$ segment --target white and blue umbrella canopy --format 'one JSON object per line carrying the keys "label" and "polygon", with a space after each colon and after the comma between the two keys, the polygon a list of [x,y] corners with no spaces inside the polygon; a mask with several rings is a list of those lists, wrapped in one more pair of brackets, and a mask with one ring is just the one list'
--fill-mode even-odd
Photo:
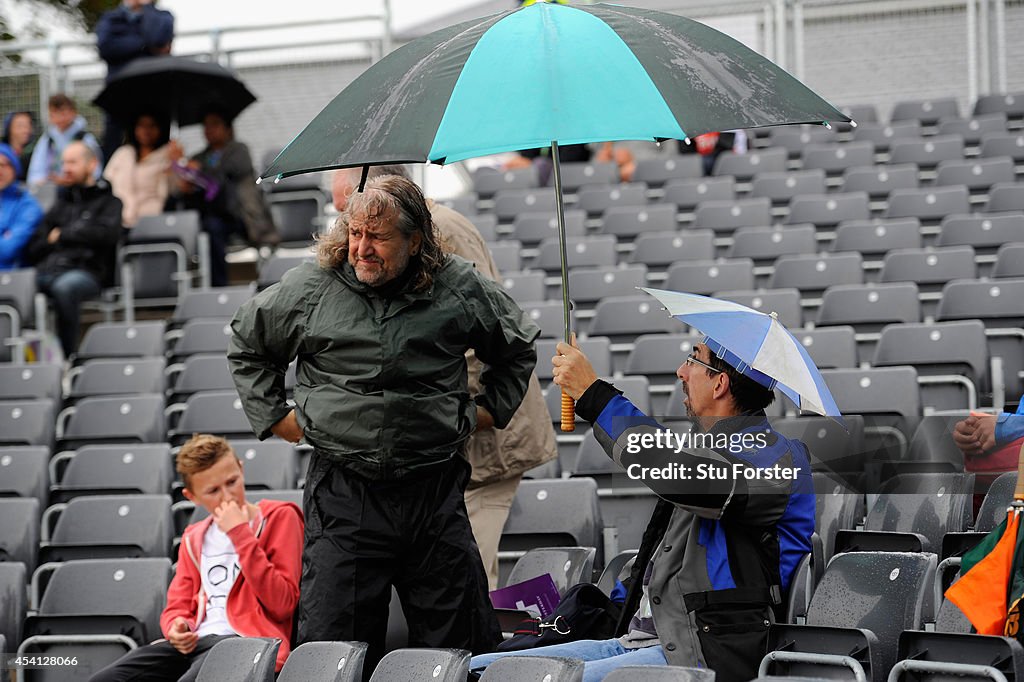
{"label": "white and blue umbrella canopy", "polygon": [[818,369],[802,345],[778,320],[776,315],[763,313],[733,302],[693,294],[644,288],[645,292],[656,298],[673,316],[706,336],[705,342],[709,349],[740,372],[768,388],[777,389],[792,400],[800,409],[835,418],[842,424],[839,410]]}

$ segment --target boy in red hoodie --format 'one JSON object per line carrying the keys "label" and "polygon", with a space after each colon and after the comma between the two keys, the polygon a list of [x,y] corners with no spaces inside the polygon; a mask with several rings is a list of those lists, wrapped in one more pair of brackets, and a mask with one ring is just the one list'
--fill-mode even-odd
{"label": "boy in red hoodie", "polygon": [[175,464],[185,483],[184,497],[209,511],[209,517],[186,528],[180,545],[176,573],[168,590],[167,603],[159,621],[165,638],[136,649],[94,675],[89,682],[107,682],[139,679],[190,682],[196,679],[204,657],[217,642],[229,636],[270,637],[281,639],[275,668],[280,671],[288,655],[294,611],[298,602],[303,532],[302,514],[295,504],[265,499],[256,504],[246,502],[242,464],[225,439],[209,435],[197,435],[181,447]]}

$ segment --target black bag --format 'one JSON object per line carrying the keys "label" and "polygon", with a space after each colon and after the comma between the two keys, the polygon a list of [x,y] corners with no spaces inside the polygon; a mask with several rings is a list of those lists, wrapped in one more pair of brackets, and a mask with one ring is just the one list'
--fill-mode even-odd
{"label": "black bag", "polygon": [[566,592],[555,611],[543,620],[533,619],[524,620],[516,629],[514,636],[498,645],[497,651],[502,652],[516,651],[586,639],[607,639],[615,636],[614,631],[621,607],[613,602],[597,586],[587,583],[581,583],[572,587]]}

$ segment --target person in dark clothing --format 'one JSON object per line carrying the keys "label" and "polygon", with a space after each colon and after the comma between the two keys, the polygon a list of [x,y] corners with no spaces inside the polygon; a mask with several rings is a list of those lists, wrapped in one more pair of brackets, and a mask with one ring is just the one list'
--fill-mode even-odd
{"label": "person in dark clothing", "polygon": [[[263,440],[273,434],[289,442],[304,440],[314,447],[304,490],[306,529],[298,627],[298,640],[360,640],[370,644],[364,668],[368,674],[383,654],[392,585],[397,590],[409,625],[409,646],[452,647],[488,652],[501,638],[487,595],[487,580],[462,497],[472,471],[463,450],[473,431],[506,427],[524,397],[536,359],[537,328],[498,283],[478,273],[470,262],[444,253],[436,235],[427,203],[417,185],[399,176],[383,176],[351,196],[335,227],[318,241],[318,263],[304,263],[241,307],[231,324],[228,360],[238,392],[254,432]],[[465,352],[472,348],[484,366],[480,394],[470,397]],[[285,371],[296,358],[295,408],[285,402]]]}
{"label": "person in dark clothing", "polygon": [[[667,446],[656,444],[656,436],[666,437],[665,430],[643,413],[610,384],[598,379],[589,361],[575,344],[558,343],[552,379],[577,401],[577,415],[592,423],[596,439],[631,478],[648,486],[661,497],[653,515],[663,526],[652,536],[658,550],[650,554],[647,532],[639,554],[654,557],[632,573],[641,581],[643,595],[623,636],[607,640],[586,640],[510,653],[517,655],[565,656],[585,660],[584,682],[597,682],[613,669],[629,665],[668,665],[710,668],[722,682],[744,682],[755,677],[767,643],[767,630],[786,594],[798,561],[810,551],[815,521],[815,504],[807,449],[801,442],[788,439],[772,429],[763,410],[774,400],[770,378],[744,365],[715,340],[706,337],[675,372],[683,385],[687,413],[694,421],[695,432]],[[505,653],[474,657],[470,668],[480,670]]]}
{"label": "person in dark clothing", "polygon": [[103,286],[111,284],[117,246],[122,234],[122,203],[112,193],[108,183],[94,178],[98,162],[95,152],[85,142],[75,141],[67,146],[62,156],[64,188],[53,207],[47,212],[27,247],[26,262],[37,269],[37,287],[53,301],[57,315],[58,333],[65,355],[69,356],[76,350],[79,338],[80,303],[99,294]]}
{"label": "person in dark clothing", "polygon": [[[231,121],[219,113],[211,112],[204,117],[204,133],[208,146],[190,159],[187,168],[195,175],[183,175],[178,187],[185,208],[200,211],[203,230],[210,236],[211,284],[218,287],[228,285],[226,257],[227,247],[233,234],[241,235],[254,245],[273,244],[278,241],[276,230],[262,194],[255,185],[255,174],[248,147],[235,139]],[[179,151],[173,146],[171,152],[172,162]]]}
{"label": "person in dark clothing", "polygon": [[35,145],[36,140],[35,133],[35,116],[29,111],[14,111],[5,115],[3,123],[3,130],[0,142],[6,144],[11,147],[18,159],[20,168],[16,179],[20,182],[27,181],[28,168]]}
{"label": "person in dark clothing", "polygon": [[[106,80],[108,81],[132,61],[140,57],[170,54],[174,33],[174,17],[169,11],[157,9],[150,0],[125,0],[120,6],[101,15],[96,27],[97,46],[100,56],[108,66]],[[109,159],[120,145],[124,143],[124,128],[108,114],[105,120],[104,137],[102,147],[104,158]]]}

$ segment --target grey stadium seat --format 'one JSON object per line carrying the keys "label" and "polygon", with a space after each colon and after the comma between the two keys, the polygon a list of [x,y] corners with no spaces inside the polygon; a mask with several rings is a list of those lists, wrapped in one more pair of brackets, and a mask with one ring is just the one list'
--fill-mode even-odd
{"label": "grey stadium seat", "polygon": [[811,223],[820,228],[834,225],[847,220],[867,220],[870,216],[870,207],[868,194],[861,192],[851,192],[839,194],[821,194],[814,196],[797,196],[790,203],[790,210],[786,221],[791,224],[800,223]]}
{"label": "grey stadium seat", "polygon": [[148,443],[161,442],[165,439],[166,425],[164,414],[164,399],[162,394],[139,394],[123,396],[101,396],[84,398],[73,407],[65,408],[57,418],[57,438],[65,449],[92,443],[122,443],[129,442]]}
{"label": "grey stadium seat", "polygon": [[680,323],[663,310],[658,302],[648,295],[607,298],[598,303],[595,313],[590,325],[589,334],[616,337],[628,336],[632,338],[647,333],[680,331]]}
{"label": "grey stadium seat", "polygon": [[781,148],[753,151],[743,154],[739,154],[728,152],[720,154],[714,163],[713,176],[731,176],[741,179],[748,179],[761,172],[776,171],[785,171],[788,157],[788,150]]}
{"label": "grey stadium seat", "polygon": [[677,230],[677,207],[671,203],[658,203],[641,207],[627,206],[612,206],[603,215],[601,232],[619,237],[637,237],[649,232],[672,231]]}
{"label": "grey stadium seat", "polygon": [[677,666],[624,666],[611,672],[604,678],[606,682],[715,682],[715,671],[705,668],[696,668]]}
{"label": "grey stadium seat", "polygon": [[437,202],[467,217],[474,216],[477,214],[477,203],[478,197],[473,191],[450,198],[441,200]]}
{"label": "grey stadium seat", "polygon": [[503,273],[499,280],[506,292],[520,305],[526,302],[539,301],[544,300],[546,291],[545,286],[545,273],[539,272],[517,272]]}
{"label": "grey stadium seat", "polygon": [[165,388],[165,377],[166,361],[160,357],[154,358],[122,359],[102,359],[92,360],[70,369],[67,375],[67,382],[69,387],[68,398],[77,399],[89,396],[112,395],[123,395],[145,393],[162,393]]}
{"label": "grey stadium seat", "polygon": [[[528,212],[518,214],[513,223],[513,238],[524,244],[533,245],[550,238],[559,238],[558,223],[556,214]],[[565,231],[566,237],[582,237],[585,233],[585,222],[586,216],[584,212],[576,209],[571,209],[564,212]],[[493,238],[487,241],[494,241]]]}
{"label": "grey stadium seat", "polygon": [[1024,211],[1024,183],[998,183],[989,189],[989,198],[985,208],[986,212],[1020,211]]}
{"label": "grey stadium seat", "polygon": [[974,489],[974,475],[960,472],[944,473],[917,472],[897,475],[883,482],[878,496],[868,513],[862,530],[840,530],[836,538],[836,552],[874,550],[920,552],[937,552],[941,549],[943,536],[948,532],[959,532],[967,529],[972,512],[970,499]]}
{"label": "grey stadium seat", "polygon": [[987,532],[991,531],[1007,518],[1006,511],[1012,502],[1017,478],[1017,472],[1007,472],[1002,474],[990,485],[977,515],[974,527],[976,531]]}
{"label": "grey stadium seat", "polygon": [[952,279],[968,279],[976,277],[976,270],[973,247],[954,247],[915,249],[902,249],[891,251],[886,254],[880,276],[880,282],[906,281],[918,283],[922,289],[929,284],[943,284]]}
{"label": "grey stadium seat", "polygon": [[631,183],[629,184],[616,184],[600,186],[589,186],[580,188],[577,194],[577,207],[583,210],[589,215],[600,215],[613,206],[634,206],[638,207],[647,205],[646,192],[646,186],[641,183]]}
{"label": "grey stadium seat", "polygon": [[963,185],[972,190],[987,190],[994,184],[1004,182],[1011,182],[1015,179],[1014,164],[1010,158],[1001,158],[942,161],[938,167],[936,185]]}
{"label": "grey stadium seat", "polygon": [[[914,365],[920,377],[931,377],[922,387],[922,404],[937,409],[976,408],[978,396],[970,393],[991,391],[988,367],[988,356],[984,325],[975,319],[955,322],[892,325],[883,330],[874,354],[872,365],[878,367],[904,365]],[[955,401],[952,405],[945,402],[937,403],[927,395],[943,388],[943,396],[948,395],[951,387]],[[933,386],[937,377],[944,377],[943,384]],[[974,399],[974,404],[963,403]]]}
{"label": "grey stadium seat", "polygon": [[774,271],[769,281],[769,288],[798,288],[801,292],[821,291],[832,285],[841,284],[860,284],[863,280],[862,259],[859,253],[838,253],[834,254],[781,256],[776,262]]}
{"label": "grey stadium seat", "polygon": [[824,677],[837,666],[852,668],[851,673],[872,682],[883,682],[896,659],[896,641],[901,630],[922,628],[936,570],[936,556],[931,554],[876,552],[859,552],[833,557],[811,599],[806,618],[807,625],[771,625],[769,629],[768,653],[762,661],[760,675],[770,672],[798,676]]}
{"label": "grey stadium seat", "polygon": [[31,400],[17,399],[0,401],[0,445],[39,445],[49,447],[53,445],[55,431],[54,422],[56,414],[55,401],[48,399]]}
{"label": "grey stadium seat", "polygon": [[637,160],[633,178],[634,182],[642,182],[649,186],[660,186],[672,180],[681,179],[699,178],[703,176],[702,159],[696,154],[661,156]]}
{"label": "grey stadium seat", "polygon": [[[19,650],[19,655],[74,656],[79,660],[74,672],[88,677],[138,645],[143,645],[160,637],[159,619],[172,573],[171,562],[165,558],[70,561],[55,568],[38,602],[38,613],[25,621],[25,638]],[[64,667],[32,671],[34,680],[68,680],[68,669]]]}
{"label": "grey stadium seat", "polygon": [[820,126],[802,126],[798,128],[794,126],[778,127],[769,128],[769,143],[771,148],[780,147],[786,149],[790,158],[798,158],[806,147],[812,144],[827,144],[836,140],[836,132]]}
{"label": "grey stadium seat", "polygon": [[852,325],[862,332],[878,332],[882,326],[892,323],[920,321],[920,308],[917,285],[911,282],[900,283],[857,285],[835,285],[825,290],[821,306],[818,311],[817,324],[821,326],[834,325]]}
{"label": "grey stadium seat", "polygon": [[899,165],[869,166],[851,167],[845,171],[843,179],[843,191],[848,192],[864,192],[873,197],[887,197],[894,189],[915,189],[919,187],[918,172],[917,166],[913,164],[903,164]]}
{"label": "grey stadium seat", "polygon": [[945,187],[922,188],[914,190],[894,190],[890,195],[886,216],[890,218],[916,217],[924,221],[938,221],[952,214],[969,213],[969,197],[967,188],[963,186],[947,186]]}
{"label": "grey stadium seat", "polygon": [[544,212],[552,214],[557,210],[556,197],[552,188],[541,188],[539,189],[507,189],[499,191],[494,197],[494,213],[500,221],[509,221],[514,219],[518,214],[526,212]]}
{"label": "grey stadium seat", "polygon": [[[876,107],[872,104],[852,104],[839,107],[840,111],[859,125],[870,123],[877,123],[879,119]],[[842,124],[851,128],[848,124]]]}
{"label": "grey stadium seat", "polygon": [[210,650],[202,662],[196,682],[274,682],[276,657],[281,642],[277,639],[271,638],[230,637],[216,643]]}
{"label": "grey stadium seat", "polygon": [[172,325],[180,326],[189,320],[204,318],[231,318],[242,304],[251,299],[255,291],[254,287],[246,286],[239,287],[224,287],[205,290],[192,290],[181,296],[171,318]]}
{"label": "grey stadium seat", "polygon": [[[590,267],[615,265],[617,260],[616,251],[616,239],[610,235],[599,235],[582,238],[567,238],[566,243],[566,253],[569,267]],[[548,271],[556,271],[561,269],[561,247],[558,238],[548,238],[541,242],[536,267]]]}
{"label": "grey stadium seat", "polygon": [[793,225],[785,227],[747,227],[738,229],[733,235],[733,242],[727,253],[729,258],[749,258],[755,261],[773,261],[781,255],[817,253],[816,231],[813,225]]}
{"label": "grey stadium seat", "polygon": [[541,656],[517,656],[513,654],[497,659],[488,666],[480,678],[482,682],[528,682],[532,680],[543,680],[547,682],[583,682],[584,661],[578,659]]}
{"label": "grey stadium seat", "polygon": [[498,240],[498,228],[497,230],[498,221],[496,216],[492,214],[487,214],[477,215],[472,213],[462,215],[468,218],[485,242],[493,242]]}
{"label": "grey stadium seat", "polygon": [[1008,156],[1016,162],[1024,161],[1024,133],[1019,131],[1012,133],[995,133],[982,136],[980,156],[984,158]]}
{"label": "grey stadium seat", "polygon": [[964,156],[964,141],[959,135],[925,137],[919,140],[894,140],[890,147],[890,162],[894,164],[913,163],[922,168],[935,168],[941,161],[962,160]]}
{"label": "grey stadium seat", "polygon": [[1019,118],[1024,116],[1024,93],[993,93],[979,96],[974,105],[973,112],[975,116],[996,113],[1003,113],[1010,118]]}
{"label": "grey stadium seat", "polygon": [[712,261],[695,261],[679,262],[669,268],[666,284],[668,290],[708,295],[717,290],[741,290],[754,288],[753,261],[747,258],[738,258]]}
{"label": "grey stadium seat", "polygon": [[718,201],[704,201],[697,206],[693,224],[693,228],[705,228],[720,232],[731,232],[740,227],[757,226],[767,226],[772,224],[771,201],[764,197],[758,198],[741,199]]}
{"label": "grey stadium seat", "polygon": [[681,210],[690,210],[704,201],[721,201],[730,200],[735,197],[735,179],[726,175],[726,177],[713,177],[697,179],[675,180],[668,182],[664,188],[664,195],[662,201],[674,204]]}
{"label": "grey stadium seat", "polygon": [[164,321],[96,323],[87,330],[76,354],[77,361],[81,362],[89,359],[106,358],[150,357],[163,355],[165,347],[164,336],[166,328]]}
{"label": "grey stadium seat", "polygon": [[634,343],[634,347],[627,358],[624,371],[626,375],[645,376],[653,383],[664,385],[674,385],[678,368],[691,353],[695,345],[700,342],[702,335],[674,333],[644,335],[637,338]]}
{"label": "grey stadium seat", "polygon": [[874,144],[869,141],[854,142],[838,144],[834,143],[809,145],[802,151],[802,167],[806,169],[820,169],[829,174],[838,174],[855,167],[870,166],[874,164],[875,156]]}
{"label": "grey stadium seat", "polygon": [[231,318],[205,318],[189,320],[179,329],[174,330],[168,333],[167,338],[169,345],[169,356],[178,361],[196,354],[211,353],[226,354],[232,331],[230,326]]}
{"label": "grey stadium seat", "polygon": [[[0,498],[0,567],[16,563],[23,565],[30,574],[36,568],[36,559],[40,538],[40,515],[42,507],[39,500],[35,498],[5,498]],[[0,620],[4,611],[0,608]]]}
{"label": "grey stadium seat", "polygon": [[45,503],[47,498],[49,482],[47,465],[50,457],[50,448],[40,445],[10,445],[0,447],[0,497],[12,496],[21,497],[34,497]]}
{"label": "grey stadium seat", "polygon": [[727,290],[713,292],[713,297],[735,302],[767,314],[776,313],[780,322],[790,330],[796,330],[803,326],[799,291],[793,287],[782,289],[750,290]]}
{"label": "grey stadium seat", "polygon": [[[563,301],[559,300],[543,302],[521,304],[523,311],[541,330],[540,337],[547,338],[565,339],[565,317]],[[575,328],[572,312],[570,308],[570,330]]]}
{"label": "grey stadium seat", "polygon": [[943,219],[937,242],[937,246],[957,246],[968,245],[976,250],[985,249],[994,250],[1005,244],[1013,242],[1024,242],[1024,214],[1005,214],[983,215],[951,215]]}
{"label": "grey stadium seat", "polygon": [[959,109],[955,97],[942,97],[940,98],[900,101],[896,103],[890,117],[892,121],[916,120],[924,125],[934,124],[944,117],[959,117]]}
{"label": "grey stadium seat", "polygon": [[1002,112],[973,116],[968,119],[954,117],[946,118],[940,121],[938,129],[938,135],[947,135],[951,134],[960,135],[968,145],[978,145],[985,134],[1006,132],[1007,126],[1007,115]]}
{"label": "grey stadium seat", "polygon": [[572,162],[560,164],[560,173],[563,190],[572,192],[589,185],[605,185],[618,183],[619,177],[618,165],[613,162]]}
{"label": "grey stadium seat", "polygon": [[522,481],[517,491],[501,536],[499,558],[505,561],[518,559],[526,550],[536,547],[595,547],[598,551],[595,560],[595,567],[603,567],[602,538],[602,523],[596,483],[591,479],[539,479]]}
{"label": "grey stadium seat", "polygon": [[173,461],[169,444],[102,445],[85,446],[76,451],[57,454],[51,464],[53,473],[50,498],[53,503],[64,502],[82,495],[161,494],[168,492],[173,476]]}
{"label": "grey stadium seat", "polygon": [[492,257],[499,272],[503,273],[518,272],[521,268],[521,256],[522,244],[517,240],[507,240],[496,243],[491,243],[487,245]]}
{"label": "grey stadium seat", "polygon": [[536,188],[538,183],[536,168],[530,167],[503,171],[491,168],[480,168],[473,173],[474,191],[481,197],[489,197],[501,191],[508,190]]}
{"label": "grey stadium seat", "polygon": [[646,285],[647,267],[641,263],[636,265],[589,268],[574,268],[569,271],[568,286],[571,299],[578,302],[595,302],[607,297],[638,294],[637,288]]}
{"label": "grey stadium seat", "polygon": [[64,370],[60,364],[2,364],[0,368],[0,400],[43,398],[57,400],[62,397],[61,386],[61,378]]}
{"label": "grey stadium seat", "polygon": [[276,253],[260,266],[257,281],[257,289],[262,290],[274,284],[279,282],[286,272],[296,267],[304,262],[311,261],[311,257],[307,255],[283,255]]}
{"label": "grey stadium seat", "polygon": [[195,433],[209,433],[226,437],[249,438],[253,437],[252,430],[243,410],[241,401],[235,390],[202,392],[191,395],[182,407],[171,406],[173,410],[181,414],[175,425],[172,418],[172,425],[168,433],[169,439],[175,445],[183,443]]}
{"label": "grey stadium seat", "polygon": [[1000,247],[997,253],[995,264],[992,271],[992,277],[1001,278],[1005,277],[1010,278],[1020,278],[1024,277],[1024,244],[1017,243],[1015,244],[1006,244]]}
{"label": "grey stadium seat", "polygon": [[[108,495],[76,497],[63,506],[51,506],[44,515],[41,532],[40,561],[67,561],[84,558],[140,557],[167,557],[171,549],[173,526],[170,496],[165,495]],[[57,518],[50,533],[48,525],[55,514]]]}
{"label": "grey stadium seat", "polygon": [[837,252],[848,251],[859,251],[862,255],[871,254],[884,254],[895,249],[913,249],[922,247],[919,221],[915,218],[902,218],[900,219],[885,219],[869,221],[846,221],[839,224],[830,249]]}
{"label": "grey stadium seat", "polygon": [[[900,636],[897,661],[891,673],[893,682],[909,678],[927,680],[936,680],[953,674],[961,681],[997,679],[1017,679],[1024,674],[1024,651],[1019,642],[1011,637],[972,635],[970,624],[955,605],[944,599],[936,623],[936,632],[905,631]],[[954,613],[945,617],[943,611]]]}
{"label": "grey stadium seat", "polygon": [[902,121],[890,124],[870,123],[858,126],[853,132],[854,140],[858,142],[863,141],[868,141],[874,144],[876,151],[888,150],[894,139],[917,138],[921,136],[920,124],[915,121]]}
{"label": "grey stadium seat", "polygon": [[[906,460],[888,468],[899,474],[915,475],[919,472],[942,473],[959,472],[963,469],[964,456],[953,440],[952,436],[956,423],[968,417],[969,410],[947,410],[940,413],[923,416],[911,440]],[[971,520],[973,504],[969,499],[966,512],[967,520],[960,522],[961,529],[954,528],[942,536],[941,554],[948,557],[947,550],[952,535],[965,531]],[[973,490],[968,490],[964,493],[969,496]]]}
{"label": "grey stadium seat", "polygon": [[191,395],[202,391],[227,390],[235,388],[225,353],[219,353],[202,353],[188,356],[183,363],[168,368],[173,378],[169,399],[171,403],[184,401]]}
{"label": "grey stadium seat", "polygon": [[904,450],[904,444],[908,442],[915,429],[921,413],[920,399],[916,370],[912,367],[889,367],[869,369],[836,369],[822,370],[822,375],[842,414],[861,414],[868,418],[866,427],[870,442],[877,445],[896,443],[900,451]]}
{"label": "grey stadium seat", "polygon": [[398,649],[390,652],[376,665],[369,682],[391,682],[397,680],[425,680],[429,679],[433,682],[465,682],[469,669],[470,652],[457,649],[421,649]]}
{"label": "grey stadium seat", "polygon": [[632,262],[653,266],[666,266],[676,262],[694,260],[712,260],[715,252],[714,234],[711,230],[699,229],[668,232],[652,232],[639,235],[634,242],[634,250],[631,256]]}
{"label": "grey stadium seat", "polygon": [[336,641],[330,642],[318,641],[304,643],[291,652],[278,678],[278,682],[361,682],[367,644],[360,642],[350,642]]}
{"label": "grey stadium seat", "polygon": [[133,266],[134,296],[140,299],[167,299],[171,302],[184,291],[190,274],[189,270],[197,255],[201,229],[199,214],[195,211],[180,211],[140,217],[136,224],[126,235],[126,243],[118,256]]}
{"label": "grey stadium seat", "polygon": [[[9,562],[0,564],[0,642],[4,647],[4,652],[16,650],[21,641],[22,623],[25,617],[27,607],[26,590],[28,579],[25,565],[21,563]],[[4,663],[0,663],[0,671],[4,671]]]}
{"label": "grey stadium seat", "polygon": [[246,488],[268,490],[291,489],[296,488],[296,475],[298,470],[299,458],[294,446],[279,439],[264,441],[252,439],[230,440],[231,445],[244,467]]}
{"label": "grey stadium seat", "polygon": [[795,196],[803,194],[807,195],[822,194],[826,193],[826,181],[825,172],[820,169],[809,169],[798,171],[770,172],[761,173],[754,176],[751,189],[751,197],[767,197],[775,204],[782,204],[787,203]]}
{"label": "grey stadium seat", "polygon": [[1009,327],[1019,327],[1024,325],[1024,278],[989,281],[969,281],[963,280],[951,281],[944,287],[936,318],[941,321],[978,318],[988,326]]}
{"label": "grey stadium seat", "polygon": [[560,595],[564,595],[569,588],[581,582],[590,582],[592,578],[595,547],[548,547],[528,550],[525,555],[518,559],[509,574],[507,584],[512,585],[548,574],[552,577]]}
{"label": "grey stadium seat", "polygon": [[858,361],[855,331],[852,326],[834,326],[794,331],[794,336],[801,344],[819,369],[834,369],[855,368]]}

